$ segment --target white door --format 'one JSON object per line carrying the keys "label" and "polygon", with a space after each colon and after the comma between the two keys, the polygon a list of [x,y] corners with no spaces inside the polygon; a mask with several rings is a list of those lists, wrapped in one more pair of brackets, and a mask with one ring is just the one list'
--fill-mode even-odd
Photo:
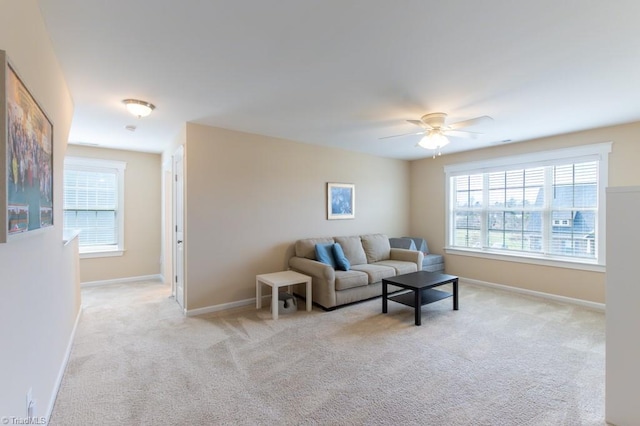
{"label": "white door", "polygon": [[184,299],[185,295],[184,286],[184,151],[182,145],[173,156],[173,173],[174,177],[173,182],[173,219],[173,228],[174,232],[173,245],[173,270],[175,275],[173,280],[176,300],[182,309],[184,309]]}

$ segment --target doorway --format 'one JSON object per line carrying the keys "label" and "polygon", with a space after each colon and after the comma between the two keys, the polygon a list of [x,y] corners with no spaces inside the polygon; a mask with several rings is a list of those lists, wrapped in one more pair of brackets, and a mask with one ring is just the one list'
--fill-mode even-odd
{"label": "doorway", "polygon": [[172,251],[173,253],[173,270],[174,274],[173,281],[174,294],[177,302],[182,309],[185,310],[184,261],[184,248],[185,244],[184,239],[184,147],[182,146],[177,149],[172,158],[173,177],[172,181],[173,185],[173,227]]}

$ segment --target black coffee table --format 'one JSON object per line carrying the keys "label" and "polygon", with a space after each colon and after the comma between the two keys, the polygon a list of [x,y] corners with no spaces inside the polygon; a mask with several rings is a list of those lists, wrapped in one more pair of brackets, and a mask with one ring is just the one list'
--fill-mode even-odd
{"label": "black coffee table", "polygon": [[[415,313],[415,325],[421,325],[421,306],[431,303],[453,296],[453,309],[458,311],[458,276],[422,271],[382,279],[382,313],[387,313],[387,304],[389,300],[409,306],[414,307]],[[388,283],[412,291],[396,295],[388,296]],[[442,291],[433,288],[449,283],[453,283],[453,293]]]}

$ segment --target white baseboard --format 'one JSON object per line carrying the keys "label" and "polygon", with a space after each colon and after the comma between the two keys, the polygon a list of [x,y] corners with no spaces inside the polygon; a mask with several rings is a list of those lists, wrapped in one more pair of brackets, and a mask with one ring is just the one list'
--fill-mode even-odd
{"label": "white baseboard", "polygon": [[81,287],[92,287],[105,285],[127,283],[131,282],[146,281],[158,281],[163,282],[162,275],[158,274],[150,275],[134,277],[130,277],[114,279],[106,280],[95,281],[85,282],[81,283]]}
{"label": "white baseboard", "polygon": [[477,280],[460,277],[460,283],[489,287],[511,292],[528,295],[541,298],[577,305],[604,312],[605,310],[605,304],[578,299],[541,292],[493,283]]}
{"label": "white baseboard", "polygon": [[241,307],[253,304],[255,306],[256,301],[255,297],[250,299],[246,299],[234,302],[232,302],[200,308],[188,310],[184,311],[185,316],[194,316],[226,310],[234,308]]}
{"label": "white baseboard", "polygon": [[69,339],[65,354],[56,379],[47,410],[46,415],[47,423],[51,418],[51,417],[55,403],[62,381],[65,372],[68,364],[74,341],[76,332],[83,310],[81,305],[79,310],[71,333]]}
{"label": "white baseboard", "polygon": [[[605,304],[578,299],[525,289],[467,278],[460,277],[460,284],[467,284],[488,287],[525,295],[576,305],[589,308],[595,310],[605,312]],[[185,316],[194,316],[217,312],[239,307],[255,304],[256,299],[254,298],[233,302],[189,310],[184,310]],[[263,305],[271,303],[271,294],[263,295]]]}

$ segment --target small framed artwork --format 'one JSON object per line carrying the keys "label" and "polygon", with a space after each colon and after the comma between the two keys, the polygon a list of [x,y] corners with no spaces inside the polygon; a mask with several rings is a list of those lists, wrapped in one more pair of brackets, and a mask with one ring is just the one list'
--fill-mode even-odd
{"label": "small framed artwork", "polygon": [[327,220],[342,219],[351,219],[355,218],[355,184],[339,183],[327,183]]}
{"label": "small framed artwork", "polygon": [[0,183],[0,219],[2,223],[0,231],[0,243],[6,242],[14,235],[21,234],[40,229],[53,227],[53,125],[47,116],[22,81],[10,63],[5,52],[0,50]]}

